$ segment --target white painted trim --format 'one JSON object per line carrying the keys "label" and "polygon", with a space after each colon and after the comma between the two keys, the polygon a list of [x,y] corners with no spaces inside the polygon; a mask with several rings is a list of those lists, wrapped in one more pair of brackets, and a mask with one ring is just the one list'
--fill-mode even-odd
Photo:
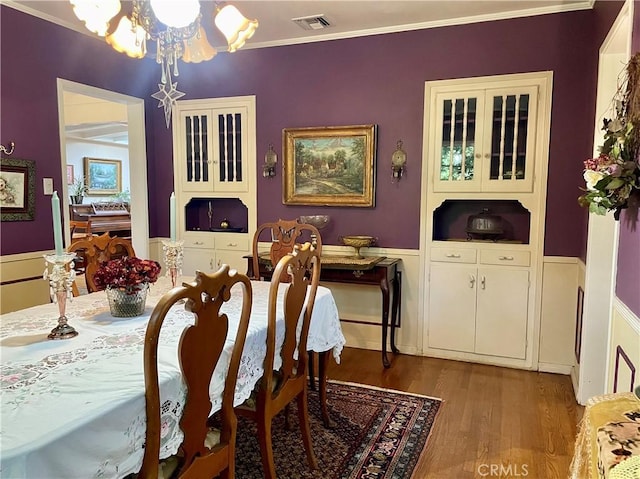
{"label": "white painted trim", "polygon": [[39,251],[22,253],[7,255],[0,256],[0,264],[21,261],[29,260],[37,258],[42,259],[43,263],[43,270],[44,268],[44,255],[49,254],[55,254],[55,250],[42,250],[44,251]]}
{"label": "white painted trim", "polygon": [[552,256],[544,256],[543,259],[543,263],[548,263],[571,264],[577,264],[579,260],[579,258],[574,257]]}
{"label": "white painted trim", "polygon": [[538,371],[543,372],[550,373],[567,375],[571,375],[572,369],[572,365],[563,365],[559,364],[547,363],[540,362],[538,365]]}
{"label": "white painted trim", "polygon": [[621,301],[618,297],[615,297],[613,303],[614,309],[637,334],[640,335],[640,318],[634,314],[634,312],[630,310],[626,304]]}
{"label": "white painted trim", "polygon": [[[612,329],[613,307],[618,250],[619,224],[613,218],[613,213],[603,216],[589,214],[587,248],[584,278],[584,301],[581,352],[579,371],[579,378],[576,398],[580,404],[584,404],[588,398],[605,393],[609,379],[608,359],[611,355],[610,348]],[[594,121],[594,136],[593,153],[597,154],[598,147],[603,141],[601,131],[601,118],[610,111],[612,97],[618,87],[616,75],[612,75],[612,70],[621,71],[619,63],[621,58],[628,59],[630,54],[632,26],[632,0],[626,0],[600,48],[597,83],[596,114]],[[620,51],[621,35],[624,35],[625,51]]]}
{"label": "white painted trim", "polygon": [[[130,177],[137,180],[131,182],[130,188],[131,194],[131,204],[132,242],[137,255],[144,258],[148,256],[149,221],[148,216],[147,158],[146,152],[144,100],[139,98],[63,79],[57,78],[57,87],[61,166],[61,178],[66,178],[66,140],[64,110],[64,92],[71,92],[127,105],[127,113],[129,161]],[[65,224],[69,225],[69,196],[66,181],[62,181],[61,198]],[[65,227],[65,244],[70,245],[70,234],[69,229]]]}

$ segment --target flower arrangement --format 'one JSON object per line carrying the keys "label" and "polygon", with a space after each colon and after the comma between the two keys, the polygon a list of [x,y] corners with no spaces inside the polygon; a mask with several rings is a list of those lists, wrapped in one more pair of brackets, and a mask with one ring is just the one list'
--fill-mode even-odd
{"label": "flower arrangement", "polygon": [[609,211],[614,211],[614,218],[618,221],[621,209],[628,207],[634,197],[640,192],[640,52],[631,58],[625,69],[626,79],[618,92],[615,104],[615,119],[604,119],[604,143],[599,149],[599,156],[585,161],[583,176],[586,183],[585,193],[578,198],[579,205],[589,208],[590,212],[604,216]]}
{"label": "flower arrangement", "polygon": [[159,276],[161,268],[159,262],[152,260],[145,260],[135,257],[124,257],[103,262],[94,275],[94,281],[96,285],[101,288],[107,288],[127,290],[135,289],[139,285],[146,283],[155,283]]}
{"label": "flower arrangement", "polygon": [[637,161],[637,153],[633,143],[633,125],[621,118],[604,120],[605,140],[604,144],[600,149],[600,156],[584,161],[585,168],[583,175],[586,185],[585,193],[579,197],[579,205],[588,206],[590,212],[604,216],[609,211],[614,210],[617,218],[621,209],[626,207],[631,196],[635,190],[640,190],[640,167]]}

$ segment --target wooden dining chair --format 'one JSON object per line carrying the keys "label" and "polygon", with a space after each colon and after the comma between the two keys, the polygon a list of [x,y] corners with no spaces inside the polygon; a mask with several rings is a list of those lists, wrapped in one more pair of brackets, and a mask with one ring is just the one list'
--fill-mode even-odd
{"label": "wooden dining chair", "polygon": [[[286,220],[280,219],[276,222],[269,222],[261,224],[257,229],[253,238],[253,247],[252,258],[254,279],[260,279],[258,244],[262,241],[271,242],[269,253],[271,264],[274,268],[282,257],[292,252],[295,244],[301,244],[305,241],[310,241],[315,249],[321,254],[322,246],[322,242],[320,234],[317,228],[311,224],[299,223],[298,220]],[[287,281],[288,277],[285,272],[280,280]]]}
{"label": "wooden dining chair", "polygon": [[[307,354],[298,354],[298,351],[306,351],[307,337],[320,275],[320,255],[318,250],[313,248],[309,242],[302,245],[295,245],[292,253],[286,255],[279,260],[272,276],[269,292],[267,347],[264,363],[264,374],[250,399],[237,408],[238,414],[256,420],[264,474],[267,479],[276,479],[273,454],[271,429],[274,416],[284,409],[286,415],[288,406],[295,399],[297,403],[298,415],[304,445],[309,465],[314,470],[318,465],[313,451],[308,414],[307,383]],[[278,370],[274,370],[274,360],[277,354],[276,347],[276,319],[279,311],[284,314],[284,340],[279,353],[282,363]],[[278,304],[278,290],[283,287],[287,288],[280,304]],[[284,274],[289,276],[288,284],[284,284],[280,279]],[[297,333],[300,321],[302,322],[299,337]]]}
{"label": "wooden dining chair", "polygon": [[[322,252],[322,239],[318,229],[313,225],[306,223],[300,223],[298,219],[290,220],[279,219],[277,222],[269,222],[261,224],[257,229],[253,238],[252,263],[253,273],[254,279],[261,281],[259,265],[259,257],[258,246],[260,242],[271,242],[269,253],[269,257],[272,269],[282,257],[292,252],[295,244],[301,244],[306,240],[311,242],[313,247],[318,251],[319,256]],[[309,375],[311,388],[315,391],[315,366],[314,353],[309,350]],[[283,283],[289,281],[289,277],[285,271],[280,279]],[[318,361],[319,367],[324,366]],[[321,370],[318,374],[322,374]]]}
{"label": "wooden dining chair", "polygon": [[92,235],[91,228],[91,221],[90,219],[86,221],[77,221],[71,220],[69,221],[70,229],[70,236],[71,240],[83,238]]}
{"label": "wooden dining chair", "polygon": [[[77,274],[84,275],[86,286],[88,293],[94,292],[101,289],[95,283],[93,278],[101,263],[109,260],[125,256],[134,257],[135,253],[131,240],[117,237],[111,237],[107,232],[99,236],[90,236],[73,241],[67,249],[70,252],[76,253],[77,257],[74,261],[74,268]],[[79,296],[79,289],[74,280],[72,287],[73,296]]]}
{"label": "wooden dining chair", "polygon": [[[144,366],[146,413],[146,440],[142,467],[137,479],[158,479],[160,469],[164,478],[197,479],[213,478],[219,476],[225,479],[234,479],[237,420],[233,405],[238,371],[247,332],[252,303],[252,293],[251,284],[247,276],[230,270],[229,265],[223,265],[221,269],[210,275],[197,271],[195,280],[171,290],[162,297],[154,309],[146,329],[144,348]],[[178,352],[181,370],[187,389],[186,399],[180,422],[184,437],[176,455],[159,464],[162,422],[159,388],[158,354],[159,338],[163,322],[170,308],[183,299],[187,299],[185,309],[195,314],[195,323],[184,330],[179,343]],[[221,428],[215,431],[209,429],[208,424],[212,406],[209,389],[213,374],[226,342],[235,332],[235,337],[224,387],[221,412]],[[242,291],[242,310],[236,332],[230,327],[228,316],[220,311],[222,304],[229,300],[234,286]]]}

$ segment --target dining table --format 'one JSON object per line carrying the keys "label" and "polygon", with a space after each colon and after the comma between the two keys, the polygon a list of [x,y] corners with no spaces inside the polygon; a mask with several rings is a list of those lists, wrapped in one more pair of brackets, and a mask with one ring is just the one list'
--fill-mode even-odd
{"label": "dining table", "polygon": [[[66,305],[67,319],[79,334],[72,339],[52,340],[46,336],[57,323],[58,305],[50,303],[0,315],[0,478],[60,479],[121,478],[138,471],[142,463],[146,426],[143,357],[145,331],[153,308],[172,285],[167,277],[162,277],[149,288],[144,313],[139,317],[123,318],[111,316],[105,291],[76,297]],[[182,438],[179,422],[187,391],[179,367],[178,342],[185,327],[193,323],[194,315],[181,304],[172,306],[164,321],[158,353],[162,423],[160,456],[164,458],[176,453]],[[247,399],[262,375],[266,341],[269,282],[252,281],[252,309],[235,392],[235,404],[239,405]],[[330,289],[320,286],[317,292],[309,330],[307,350],[333,356],[338,364],[345,339],[341,329],[337,307]],[[234,288],[231,298],[221,309],[229,316],[230,333],[210,384],[212,413],[220,409],[225,378],[242,304],[241,288]],[[276,338],[280,346],[284,333],[283,311],[280,305],[277,309]],[[287,285],[279,286],[279,306]]]}

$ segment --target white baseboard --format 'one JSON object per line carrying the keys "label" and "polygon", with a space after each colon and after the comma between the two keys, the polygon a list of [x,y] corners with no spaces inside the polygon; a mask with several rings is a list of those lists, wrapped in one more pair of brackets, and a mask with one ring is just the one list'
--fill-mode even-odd
{"label": "white baseboard", "polygon": [[538,370],[541,372],[553,373],[556,374],[571,375],[573,367],[572,365],[566,365],[549,363],[545,363],[539,362],[538,365]]}

